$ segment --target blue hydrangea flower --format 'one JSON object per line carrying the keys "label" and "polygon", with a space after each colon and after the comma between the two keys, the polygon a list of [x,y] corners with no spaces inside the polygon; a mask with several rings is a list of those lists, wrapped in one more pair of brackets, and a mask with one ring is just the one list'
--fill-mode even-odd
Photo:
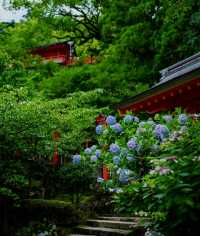
{"label": "blue hydrangea flower", "polygon": [[120,156],[122,157],[126,157],[128,154],[128,150],[126,148],[122,148],[121,151]]}
{"label": "blue hydrangea flower", "polygon": [[99,158],[101,155],[101,150],[97,149],[95,152],[96,157]]}
{"label": "blue hydrangea flower", "polygon": [[129,124],[133,122],[134,118],[132,115],[126,115],[123,119],[124,123]]}
{"label": "blue hydrangea flower", "polygon": [[180,114],[178,118],[178,120],[180,124],[181,125],[185,125],[188,119],[188,116],[184,114]]}
{"label": "blue hydrangea flower", "polygon": [[113,162],[115,165],[119,165],[120,163],[120,157],[118,156],[114,156],[113,158]]}
{"label": "blue hydrangea flower", "polygon": [[81,160],[81,156],[79,155],[73,155],[72,158],[72,163],[75,164],[79,164]]}
{"label": "blue hydrangea flower", "polygon": [[134,118],[134,122],[139,123],[139,118],[135,116]]}
{"label": "blue hydrangea flower", "polygon": [[115,117],[110,115],[110,117],[109,115],[106,119],[107,124],[110,125],[114,125],[116,122],[116,118]]}
{"label": "blue hydrangea flower", "polygon": [[92,152],[93,151],[89,148],[86,148],[84,151],[84,152],[86,155],[90,155]]}
{"label": "blue hydrangea flower", "polygon": [[124,184],[127,184],[129,179],[129,173],[128,169],[120,169],[119,174],[119,181]]}
{"label": "blue hydrangea flower", "polygon": [[97,180],[98,183],[100,183],[104,182],[104,179],[102,177],[98,177]]}
{"label": "blue hydrangea flower", "polygon": [[169,128],[168,130],[167,126],[158,124],[158,126],[157,124],[154,130],[154,133],[157,138],[161,141],[162,141],[169,136]]}
{"label": "blue hydrangea flower", "polygon": [[98,158],[96,155],[92,155],[90,159],[91,162],[96,162]]}
{"label": "blue hydrangea flower", "polygon": [[129,161],[134,161],[135,159],[136,158],[130,155],[129,155],[125,158]]}
{"label": "blue hydrangea flower", "polygon": [[115,124],[111,126],[112,130],[113,130],[117,133],[121,133],[123,129],[122,130],[122,126],[118,123]]}
{"label": "blue hydrangea flower", "polygon": [[166,123],[170,123],[173,119],[171,115],[164,115],[163,118],[164,119]]}
{"label": "blue hydrangea flower", "polygon": [[116,144],[111,144],[109,148],[109,151],[112,153],[116,154],[120,152],[120,147]]}
{"label": "blue hydrangea flower", "polygon": [[139,123],[139,127],[144,127],[146,123],[147,122],[143,122],[143,121]]}
{"label": "blue hydrangea flower", "polygon": [[95,151],[97,147],[98,146],[94,145],[89,148],[93,151]]}
{"label": "blue hydrangea flower", "polygon": [[96,126],[96,134],[100,135],[101,134],[102,134],[104,129],[103,125],[100,125]]}
{"label": "blue hydrangea flower", "polygon": [[135,139],[133,138],[129,140],[127,144],[127,147],[131,150],[135,150],[137,146],[137,143]]}

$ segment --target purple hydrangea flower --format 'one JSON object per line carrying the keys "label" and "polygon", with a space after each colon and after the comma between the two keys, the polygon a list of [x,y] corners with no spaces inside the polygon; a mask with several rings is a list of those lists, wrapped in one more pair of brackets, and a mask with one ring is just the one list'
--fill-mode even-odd
{"label": "purple hydrangea flower", "polygon": [[139,118],[135,116],[134,118],[134,122],[139,123]]}
{"label": "purple hydrangea flower", "polygon": [[90,159],[91,162],[96,162],[98,158],[96,155],[92,155]]}
{"label": "purple hydrangea flower", "polygon": [[165,175],[169,173],[172,173],[172,170],[170,168],[162,167],[158,170],[158,173],[161,175]]}
{"label": "purple hydrangea flower", "polygon": [[133,138],[129,140],[127,144],[127,147],[131,150],[135,150],[137,147],[137,143],[135,139]]}
{"label": "purple hydrangea flower", "polygon": [[134,161],[135,159],[136,158],[130,155],[129,155],[126,157],[128,161]]}
{"label": "purple hydrangea flower", "polygon": [[106,119],[107,124],[110,125],[114,125],[116,122],[116,118],[115,117],[110,115],[110,117],[109,115]]}
{"label": "purple hydrangea flower", "polygon": [[156,167],[155,169],[150,171],[150,174],[156,174],[165,175],[170,173],[174,173],[173,172],[170,168],[164,167]]}
{"label": "purple hydrangea flower", "polygon": [[111,144],[109,148],[109,151],[112,153],[116,154],[120,152],[120,147],[116,144]]}
{"label": "purple hydrangea flower", "polygon": [[120,163],[120,157],[118,156],[114,156],[113,158],[113,162],[115,165],[119,165]]}
{"label": "purple hydrangea flower", "polygon": [[161,141],[162,141],[169,136],[169,128],[168,130],[167,126],[158,124],[158,126],[157,124],[154,130],[155,136]]}
{"label": "purple hydrangea flower", "polygon": [[99,158],[101,155],[101,150],[97,149],[95,152],[96,157]]}
{"label": "purple hydrangea flower", "polygon": [[118,123],[115,124],[110,127],[117,133],[121,133],[123,129],[122,130],[122,126]]}
{"label": "purple hydrangea flower", "polygon": [[72,158],[72,163],[75,164],[79,164],[81,160],[81,156],[79,155],[73,155]]}
{"label": "purple hydrangea flower", "polygon": [[181,125],[185,125],[188,119],[188,116],[184,114],[180,114],[178,118],[178,120],[180,124]]}
{"label": "purple hydrangea flower", "polygon": [[103,125],[100,125],[96,126],[96,134],[100,135],[101,134],[102,134],[104,129]]}
{"label": "purple hydrangea flower", "polygon": [[163,116],[163,118],[164,119],[166,123],[170,123],[173,119],[171,115],[167,115]]}
{"label": "purple hydrangea flower", "polygon": [[92,152],[93,151],[89,148],[86,148],[84,151],[84,152],[86,155],[90,155]]}
{"label": "purple hydrangea flower", "polygon": [[123,119],[124,123],[129,124],[133,122],[134,118],[132,115],[126,115]]}

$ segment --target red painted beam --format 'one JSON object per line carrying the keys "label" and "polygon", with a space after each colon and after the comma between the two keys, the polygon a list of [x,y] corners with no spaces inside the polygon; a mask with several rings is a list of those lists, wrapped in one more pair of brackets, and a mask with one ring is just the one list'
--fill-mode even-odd
{"label": "red painted beam", "polygon": [[151,114],[162,111],[167,110],[172,110],[177,107],[181,107],[185,109],[189,112],[191,111],[194,112],[200,112],[199,99],[200,101],[200,78],[197,78],[183,84],[181,84],[171,89],[165,90],[165,91],[147,98],[142,101],[138,102],[134,102],[134,103],[124,108],[120,109],[119,110],[120,114],[122,115],[126,113],[128,111],[139,112],[143,111],[147,112]]}

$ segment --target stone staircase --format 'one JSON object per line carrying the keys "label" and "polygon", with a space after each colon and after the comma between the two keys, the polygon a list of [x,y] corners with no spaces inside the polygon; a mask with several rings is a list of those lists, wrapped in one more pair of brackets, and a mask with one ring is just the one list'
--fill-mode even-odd
{"label": "stone staircase", "polygon": [[71,236],[133,236],[144,236],[144,228],[138,224],[140,218],[136,217],[106,217],[100,216],[102,217],[98,217],[95,219],[88,219],[86,223],[86,225],[82,225],[78,226],[75,230],[76,234],[75,233],[70,235]]}

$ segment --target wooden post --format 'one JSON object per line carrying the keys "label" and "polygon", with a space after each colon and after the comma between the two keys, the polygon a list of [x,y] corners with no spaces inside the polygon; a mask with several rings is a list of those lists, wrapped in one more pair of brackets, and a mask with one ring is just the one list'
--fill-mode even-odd
{"label": "wooden post", "polygon": [[110,175],[109,168],[108,167],[104,165],[103,168],[103,179],[105,180],[109,180],[110,179]]}

